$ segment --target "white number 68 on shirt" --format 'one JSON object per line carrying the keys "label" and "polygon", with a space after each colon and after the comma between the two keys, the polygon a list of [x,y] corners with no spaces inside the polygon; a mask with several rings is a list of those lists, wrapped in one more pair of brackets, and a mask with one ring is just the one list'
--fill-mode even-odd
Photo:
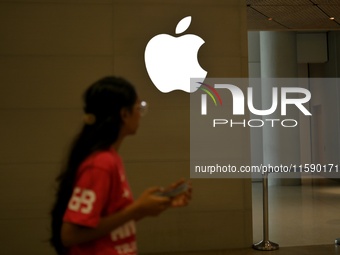
{"label": "white number 68 on shirt", "polygon": [[72,196],[68,205],[68,208],[73,211],[80,212],[84,214],[88,214],[92,211],[93,207],[93,203],[94,203],[96,199],[96,195],[92,190],[86,189],[82,189],[78,187],[75,187]]}

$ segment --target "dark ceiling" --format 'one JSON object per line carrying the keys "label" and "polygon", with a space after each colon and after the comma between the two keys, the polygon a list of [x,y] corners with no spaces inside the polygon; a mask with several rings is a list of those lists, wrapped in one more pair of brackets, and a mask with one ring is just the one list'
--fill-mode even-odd
{"label": "dark ceiling", "polygon": [[340,30],[340,0],[246,0],[247,4],[248,30],[252,31],[263,30],[278,30],[276,31],[285,30]]}

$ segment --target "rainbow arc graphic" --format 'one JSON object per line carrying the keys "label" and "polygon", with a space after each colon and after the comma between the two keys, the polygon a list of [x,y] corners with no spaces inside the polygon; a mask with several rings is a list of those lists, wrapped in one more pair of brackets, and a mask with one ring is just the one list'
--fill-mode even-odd
{"label": "rainbow arc graphic", "polygon": [[216,90],[215,88],[210,85],[200,82],[196,82],[202,85],[198,88],[208,94],[213,101],[215,105],[216,107],[217,105],[217,101],[220,103],[218,104],[222,106],[222,100],[219,94]]}

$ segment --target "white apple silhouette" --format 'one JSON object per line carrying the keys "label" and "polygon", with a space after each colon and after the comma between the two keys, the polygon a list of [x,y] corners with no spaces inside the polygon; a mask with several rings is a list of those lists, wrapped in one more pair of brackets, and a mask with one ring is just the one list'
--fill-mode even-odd
{"label": "white apple silhouette", "polygon": [[[174,37],[167,34],[160,34],[153,37],[148,43],[145,50],[145,65],[150,78],[154,84],[161,92],[165,93],[177,90],[182,90],[189,93],[195,92],[199,86],[190,86],[190,78],[199,78],[194,80],[197,82],[203,82],[206,76],[207,72],[199,65],[197,57],[198,51],[204,40],[198,36],[193,34],[188,34],[178,37]],[[191,22],[191,16],[187,16],[179,22],[176,28],[176,34],[183,33],[189,26]]]}

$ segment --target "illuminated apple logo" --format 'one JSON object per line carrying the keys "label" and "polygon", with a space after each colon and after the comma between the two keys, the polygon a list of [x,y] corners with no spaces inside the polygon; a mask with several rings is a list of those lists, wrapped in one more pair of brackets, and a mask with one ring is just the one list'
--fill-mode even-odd
{"label": "illuminated apple logo", "polygon": [[[199,78],[194,80],[197,82],[203,82],[207,72],[199,65],[197,57],[198,51],[204,40],[198,36],[192,34],[188,34],[178,37],[174,37],[167,34],[160,34],[153,37],[148,43],[145,50],[145,65],[150,78],[154,84],[161,92],[165,93],[177,90],[182,90],[186,92],[192,93],[196,91],[198,87],[190,86],[190,78]],[[187,16],[178,23],[176,29],[176,34],[181,34],[188,28],[191,22],[191,16]]]}

